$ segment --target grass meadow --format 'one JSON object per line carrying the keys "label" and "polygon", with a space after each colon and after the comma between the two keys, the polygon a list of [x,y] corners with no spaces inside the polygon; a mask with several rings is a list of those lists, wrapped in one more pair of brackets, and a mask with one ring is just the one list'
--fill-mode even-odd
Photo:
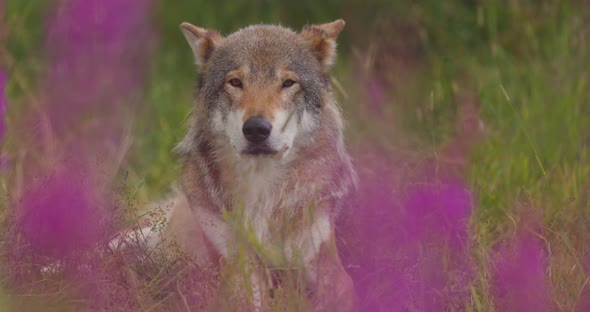
{"label": "grass meadow", "polygon": [[[213,300],[212,310],[236,311],[228,280],[246,274],[239,256],[219,275],[198,269],[188,258],[168,263],[149,251],[137,262],[116,254],[103,258],[91,253],[76,254],[76,261],[59,257],[79,243],[104,241],[107,232],[135,224],[147,204],[166,196],[178,182],[180,167],[172,150],[185,133],[197,74],[191,52],[178,27],[183,20],[228,34],[249,24],[274,23],[296,29],[341,18],[348,22],[339,40],[338,59],[332,73],[334,89],[347,121],[346,139],[361,178],[358,198],[339,220],[339,249],[359,294],[361,311],[590,311],[590,5],[585,1],[480,0],[368,1],[343,0],[279,2],[258,0],[235,2],[140,0],[0,0],[0,87],[2,122],[0,177],[0,232],[0,311],[201,311]],[[284,283],[273,297],[271,311],[306,311],[310,304],[294,283]],[[55,273],[39,272],[59,258],[65,270]],[[40,211],[33,217],[21,216],[18,207],[32,207]],[[90,268],[80,270],[79,260]]]}

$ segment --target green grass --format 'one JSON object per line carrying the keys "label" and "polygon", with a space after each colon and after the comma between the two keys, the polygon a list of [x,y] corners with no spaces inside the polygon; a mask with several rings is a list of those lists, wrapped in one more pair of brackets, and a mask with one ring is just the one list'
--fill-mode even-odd
{"label": "green grass", "polygon": [[[551,259],[548,277],[552,284],[554,301],[560,310],[572,310],[589,275],[584,269],[590,241],[590,92],[590,43],[589,6],[581,1],[538,2],[521,0],[500,3],[496,1],[424,1],[418,4],[400,1],[375,1],[362,5],[349,1],[329,1],[321,3],[305,0],[281,5],[264,1],[252,1],[239,4],[211,5],[204,1],[178,1],[173,4],[161,0],[156,2],[153,23],[160,40],[151,60],[150,76],[145,95],[145,109],[136,128],[129,167],[129,188],[136,190],[137,202],[145,203],[166,194],[179,177],[179,167],[172,149],[184,134],[196,73],[191,53],[178,28],[180,22],[187,21],[227,33],[251,23],[280,23],[298,28],[308,23],[326,21],[343,16],[348,22],[340,47],[341,56],[333,77],[344,86],[346,93],[337,92],[349,121],[350,141],[356,142],[367,137],[386,145],[397,145],[388,141],[390,133],[401,133],[404,148],[430,152],[453,138],[459,96],[465,89],[476,95],[487,132],[468,160],[466,177],[478,201],[470,224],[474,242],[473,256],[478,269],[466,310],[493,311],[493,302],[489,292],[489,255],[495,245],[509,237],[525,220],[525,211],[531,211],[542,221],[538,236],[546,240]],[[42,55],[38,53],[41,14],[40,1],[8,1],[7,22],[14,34],[2,51],[9,52],[1,60],[14,74],[8,89],[11,101],[9,116],[14,119],[26,106],[43,63]],[[360,47],[375,47],[381,57],[390,55],[411,60],[411,65],[399,72],[396,66],[380,68],[378,72],[388,89],[389,101],[381,118],[367,113],[363,105],[363,92],[357,80],[359,58],[351,51]],[[18,142],[8,139],[3,148],[11,153],[17,149]],[[370,57],[369,49],[361,49],[360,60]],[[9,191],[11,186],[5,180],[3,188]]]}

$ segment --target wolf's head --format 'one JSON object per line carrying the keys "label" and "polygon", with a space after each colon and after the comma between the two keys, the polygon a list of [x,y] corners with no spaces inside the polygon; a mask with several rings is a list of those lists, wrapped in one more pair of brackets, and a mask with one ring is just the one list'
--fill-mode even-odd
{"label": "wolf's head", "polygon": [[198,105],[202,105],[199,111],[206,115],[199,121],[207,123],[210,134],[229,143],[240,157],[249,157],[268,155],[276,155],[280,158],[309,144],[320,127],[321,113],[331,100],[329,71],[335,57],[336,39],[345,24],[342,19],[326,24],[308,26],[298,33],[279,26],[257,25],[242,29],[226,37],[221,36],[218,32],[183,23],[181,28],[194,53],[199,69],[197,88]]}

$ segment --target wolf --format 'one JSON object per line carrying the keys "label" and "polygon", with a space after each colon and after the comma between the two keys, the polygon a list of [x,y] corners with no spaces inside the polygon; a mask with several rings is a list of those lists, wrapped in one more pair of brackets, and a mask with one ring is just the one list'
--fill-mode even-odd
{"label": "wolf", "polygon": [[[342,19],[330,23],[308,26],[297,32],[281,26],[255,25],[241,29],[225,37],[216,31],[182,23],[180,27],[193,53],[198,70],[194,101],[186,135],[175,149],[181,157],[180,193],[169,201],[164,233],[159,237],[147,229],[144,233],[152,245],[163,239],[171,239],[202,266],[215,266],[223,259],[231,259],[245,240],[254,241],[266,255],[259,252],[253,256],[267,266],[298,263],[304,272],[305,286],[314,298],[315,306],[342,311],[353,310],[357,302],[353,283],[343,266],[336,249],[335,220],[357,184],[357,177],[343,139],[344,121],[332,89],[330,72],[336,57],[336,39],[346,24]],[[264,310],[264,292],[273,285],[253,268],[251,276],[253,307]]]}

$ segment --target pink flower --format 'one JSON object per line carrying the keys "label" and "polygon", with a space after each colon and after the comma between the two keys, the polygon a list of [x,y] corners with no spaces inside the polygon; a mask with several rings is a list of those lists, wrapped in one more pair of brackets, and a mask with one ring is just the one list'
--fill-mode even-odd
{"label": "pink flower", "polygon": [[62,258],[82,249],[93,248],[101,236],[101,224],[104,220],[104,215],[100,214],[100,205],[94,193],[96,189],[90,178],[88,170],[70,164],[64,164],[48,177],[30,189],[20,205],[19,227],[24,236],[38,255],[56,256]]}
{"label": "pink flower", "polygon": [[495,306],[497,311],[552,311],[551,294],[548,283],[545,278],[545,273],[548,269],[548,256],[542,241],[531,233],[527,233],[518,237],[516,241],[510,244],[502,246],[497,253],[494,267],[492,271],[492,291]]}
{"label": "pink flower", "polygon": [[347,244],[344,257],[346,262],[357,265],[351,272],[361,299],[363,311],[442,311],[452,309],[461,310],[468,298],[468,286],[471,280],[472,268],[467,227],[473,204],[471,194],[462,182],[454,181],[435,182],[427,177],[419,177],[410,185],[401,169],[403,161],[370,149],[365,149],[365,155],[359,159],[358,165],[361,179],[359,192],[349,216],[344,216],[350,220],[353,233],[344,233]]}
{"label": "pink flower", "polygon": [[[5,114],[8,104],[8,102],[6,92],[6,86],[8,78],[5,71],[0,69],[0,139],[4,136],[5,128]],[[4,3],[0,3],[1,6]],[[2,12],[1,9],[0,12]]]}

